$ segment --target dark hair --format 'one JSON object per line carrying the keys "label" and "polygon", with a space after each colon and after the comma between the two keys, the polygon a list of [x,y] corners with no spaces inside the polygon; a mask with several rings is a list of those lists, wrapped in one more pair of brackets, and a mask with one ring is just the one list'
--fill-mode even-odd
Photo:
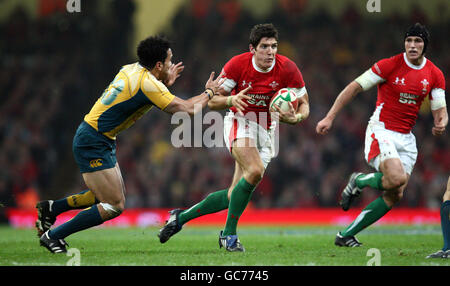
{"label": "dark hair", "polygon": [[268,23],[266,24],[258,24],[253,27],[250,33],[249,43],[255,48],[256,48],[260,41],[263,37],[271,38],[275,38],[278,42],[278,32],[277,30],[272,23]]}
{"label": "dark hair", "polygon": [[170,43],[169,40],[162,36],[151,36],[140,42],[137,48],[137,54],[139,59],[139,63],[147,69],[151,69],[155,66],[158,61],[164,62],[167,56],[167,52],[170,47]]}
{"label": "dark hair", "polygon": [[430,35],[430,34],[424,25],[423,25],[419,23],[415,23],[414,25],[409,27],[405,34],[404,39],[405,39],[410,36],[416,36],[422,38],[422,39],[424,42],[424,48],[422,54],[425,53],[429,41]]}

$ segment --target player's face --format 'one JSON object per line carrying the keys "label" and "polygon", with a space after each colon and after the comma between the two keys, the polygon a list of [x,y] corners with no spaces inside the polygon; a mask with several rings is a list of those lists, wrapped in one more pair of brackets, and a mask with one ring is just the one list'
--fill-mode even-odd
{"label": "player's face", "polygon": [[410,62],[415,62],[421,59],[423,50],[424,48],[424,42],[422,38],[415,36],[410,36],[405,39],[405,50],[407,57]]}
{"label": "player's face", "polygon": [[255,60],[256,65],[260,68],[264,70],[265,70],[269,69],[272,65],[275,59],[275,56],[277,52],[278,44],[277,40],[275,38],[271,38],[263,37],[260,41],[256,48],[255,48],[251,46],[250,49],[253,54],[254,54]]}
{"label": "player's face", "polygon": [[162,68],[160,74],[159,79],[164,82],[167,78],[169,73],[169,69],[173,64],[171,60],[172,60],[173,54],[170,48],[169,48],[167,52],[167,56],[162,66]]}

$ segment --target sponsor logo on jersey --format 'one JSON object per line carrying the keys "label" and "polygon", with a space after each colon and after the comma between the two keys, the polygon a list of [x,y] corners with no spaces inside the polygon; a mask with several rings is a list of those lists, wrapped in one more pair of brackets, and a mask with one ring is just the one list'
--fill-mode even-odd
{"label": "sponsor logo on jersey", "polygon": [[242,87],[246,88],[244,87],[248,86],[251,86],[252,84],[252,82],[248,82],[245,80],[243,80],[242,85]]}
{"label": "sponsor logo on jersey", "polygon": [[102,159],[93,159],[95,160],[91,160],[90,163],[90,167],[93,168],[99,167],[103,165]]}
{"label": "sponsor logo on jersey", "polygon": [[405,83],[405,79],[403,78],[400,79],[399,77],[396,77],[395,81],[393,83],[397,85],[403,85],[404,87]]}
{"label": "sponsor logo on jersey", "polygon": [[417,104],[416,101],[419,96],[417,95],[406,93],[400,93],[399,103],[410,104]]}
{"label": "sponsor logo on jersey", "polygon": [[246,94],[252,98],[246,101],[248,102],[248,103],[253,105],[260,106],[267,106],[267,105],[266,101],[270,100],[271,96],[267,95],[257,94]]}

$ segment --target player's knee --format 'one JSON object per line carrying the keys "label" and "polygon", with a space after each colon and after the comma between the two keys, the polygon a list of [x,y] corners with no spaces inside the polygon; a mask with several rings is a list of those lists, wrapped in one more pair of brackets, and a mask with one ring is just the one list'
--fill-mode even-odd
{"label": "player's knee", "polygon": [[125,206],[125,201],[123,198],[122,200],[112,201],[110,203],[106,202],[101,202],[100,205],[102,207],[107,219],[111,219],[116,217],[120,215],[123,211]]}
{"label": "player's knee", "polygon": [[397,189],[392,189],[385,192],[384,197],[389,207],[393,207],[393,206],[401,201],[403,197],[404,193],[404,188],[402,187]]}
{"label": "player's knee", "polygon": [[386,174],[384,175],[387,183],[387,188],[385,189],[392,190],[397,190],[403,186],[407,183],[407,174],[403,172],[395,172],[397,173]]}
{"label": "player's knee", "polygon": [[259,165],[257,165],[255,164],[248,169],[246,176],[245,176],[248,182],[249,183],[253,185],[257,185],[261,180],[263,176],[264,172],[264,167]]}

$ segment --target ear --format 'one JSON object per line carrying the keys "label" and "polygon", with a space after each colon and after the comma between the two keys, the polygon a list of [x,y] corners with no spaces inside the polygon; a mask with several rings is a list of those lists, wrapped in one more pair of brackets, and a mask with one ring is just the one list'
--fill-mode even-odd
{"label": "ear", "polygon": [[256,51],[252,44],[249,44],[249,51],[253,54],[255,54]]}
{"label": "ear", "polygon": [[159,61],[157,63],[156,61],[155,68],[159,71],[161,71],[163,68],[163,63]]}

